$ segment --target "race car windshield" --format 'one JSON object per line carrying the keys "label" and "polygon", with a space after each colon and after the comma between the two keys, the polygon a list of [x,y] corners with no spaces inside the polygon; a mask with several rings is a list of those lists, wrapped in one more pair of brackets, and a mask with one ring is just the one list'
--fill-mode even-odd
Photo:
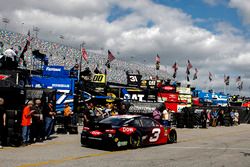
{"label": "race car windshield", "polygon": [[99,122],[105,124],[110,124],[114,126],[118,126],[123,125],[121,124],[128,120],[128,118],[120,118],[114,117],[110,117],[103,120]]}

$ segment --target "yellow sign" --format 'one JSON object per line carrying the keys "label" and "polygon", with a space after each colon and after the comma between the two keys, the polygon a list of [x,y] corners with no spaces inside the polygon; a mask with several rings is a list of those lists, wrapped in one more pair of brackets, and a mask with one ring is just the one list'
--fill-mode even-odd
{"label": "yellow sign", "polygon": [[92,82],[101,83],[105,83],[106,81],[106,75],[104,74],[95,74],[92,80]]}
{"label": "yellow sign", "polygon": [[110,96],[110,99],[106,99],[107,102],[110,103],[114,102],[114,101],[116,97],[116,95],[112,93],[107,93],[107,96]]}

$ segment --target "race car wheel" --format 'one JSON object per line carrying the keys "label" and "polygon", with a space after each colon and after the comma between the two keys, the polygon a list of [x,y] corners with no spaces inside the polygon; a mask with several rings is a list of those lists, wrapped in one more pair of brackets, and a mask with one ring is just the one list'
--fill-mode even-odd
{"label": "race car wheel", "polygon": [[177,134],[175,130],[171,130],[168,137],[169,138],[168,143],[177,143]]}
{"label": "race car wheel", "polygon": [[140,147],[141,145],[141,136],[139,134],[135,133],[131,135],[129,139],[129,144],[130,148],[134,149]]}

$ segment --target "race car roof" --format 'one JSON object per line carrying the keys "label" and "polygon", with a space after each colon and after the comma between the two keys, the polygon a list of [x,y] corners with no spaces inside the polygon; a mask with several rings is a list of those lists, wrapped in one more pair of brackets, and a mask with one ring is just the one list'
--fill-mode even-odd
{"label": "race car roof", "polygon": [[113,118],[120,118],[129,119],[137,117],[140,117],[142,115],[118,115],[114,116],[110,116]]}

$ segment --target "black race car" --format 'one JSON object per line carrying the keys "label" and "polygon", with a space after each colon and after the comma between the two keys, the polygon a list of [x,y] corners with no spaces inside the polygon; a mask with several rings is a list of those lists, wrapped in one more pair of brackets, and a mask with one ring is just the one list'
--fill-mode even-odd
{"label": "black race car", "polygon": [[127,146],[131,148],[135,148],[146,145],[173,143],[177,142],[177,134],[175,129],[167,128],[160,124],[160,123],[149,117],[138,115],[120,115],[116,116],[112,116],[104,119],[92,127],[83,127],[81,135],[81,145],[92,145],[101,144],[110,148],[117,147]]}

